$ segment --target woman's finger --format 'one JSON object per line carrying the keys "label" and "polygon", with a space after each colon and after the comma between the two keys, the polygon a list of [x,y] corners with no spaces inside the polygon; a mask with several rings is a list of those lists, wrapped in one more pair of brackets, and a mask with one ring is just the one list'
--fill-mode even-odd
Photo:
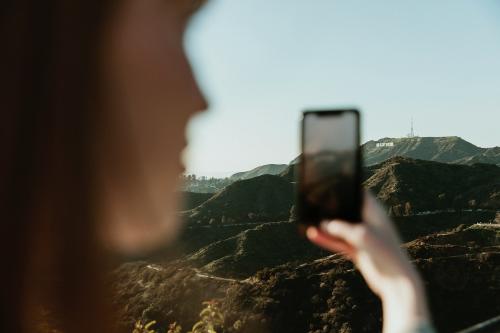
{"label": "woman's finger", "polygon": [[310,241],[323,248],[330,251],[337,252],[341,253],[351,258],[354,256],[355,250],[354,248],[340,239],[331,236],[326,234],[317,228],[315,227],[310,227],[306,230],[306,234]]}
{"label": "woman's finger", "polygon": [[364,224],[352,223],[340,220],[333,220],[331,221],[324,221],[320,223],[320,229],[326,233],[342,240],[350,245],[355,248],[360,248],[363,244],[367,235],[366,227]]}
{"label": "woman's finger", "polygon": [[379,203],[374,195],[369,191],[365,189],[364,198],[364,202],[362,211],[363,221],[368,224],[371,224],[377,226],[381,226],[385,225],[386,215],[385,211]]}
{"label": "woman's finger", "polygon": [[377,200],[375,196],[371,192],[367,191],[365,193],[365,199],[363,210],[363,219],[367,226],[373,228],[377,230],[384,235],[385,238],[392,241],[392,243],[400,245],[401,241],[401,238],[397,230],[393,224],[388,218],[386,213],[383,207]]}

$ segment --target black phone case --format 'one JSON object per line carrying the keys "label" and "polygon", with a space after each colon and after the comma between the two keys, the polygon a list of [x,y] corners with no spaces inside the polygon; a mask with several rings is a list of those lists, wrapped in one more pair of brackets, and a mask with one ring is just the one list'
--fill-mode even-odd
{"label": "black phone case", "polygon": [[[354,209],[345,216],[338,216],[337,218],[353,223],[357,223],[361,222],[361,213],[363,197],[362,184],[362,160],[360,142],[360,114],[358,110],[349,108],[349,109],[315,110],[307,110],[303,112],[303,117],[301,123],[301,152],[299,160],[298,173],[297,177],[298,183],[298,187],[296,193],[296,203],[298,223],[303,226],[312,225],[317,226],[322,219],[322,217],[313,219],[310,218],[312,214],[308,210],[308,206],[305,202],[305,195],[303,189],[305,169],[304,158],[304,145],[305,147],[304,136],[305,130],[304,121],[308,114],[313,114],[326,117],[331,116],[336,116],[346,112],[352,113],[355,115],[356,125],[354,129],[357,132],[356,137],[355,166],[354,187],[355,185],[354,194]],[[324,219],[331,219],[331,217],[324,217]]]}

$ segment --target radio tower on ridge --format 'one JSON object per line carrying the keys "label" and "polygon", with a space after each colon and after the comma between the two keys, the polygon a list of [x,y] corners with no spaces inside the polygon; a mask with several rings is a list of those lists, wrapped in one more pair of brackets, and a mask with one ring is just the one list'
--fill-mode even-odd
{"label": "radio tower on ridge", "polygon": [[414,130],[414,126],[413,117],[411,119],[411,126],[410,133],[408,135],[409,138],[414,138],[415,136]]}

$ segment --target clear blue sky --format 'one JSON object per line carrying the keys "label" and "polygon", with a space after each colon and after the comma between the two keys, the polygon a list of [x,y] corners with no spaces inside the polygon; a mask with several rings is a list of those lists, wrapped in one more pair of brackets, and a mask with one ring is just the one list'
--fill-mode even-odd
{"label": "clear blue sky", "polygon": [[259,0],[209,0],[208,4],[191,24],[186,40],[186,46],[198,80],[210,104],[210,111],[192,120],[188,132],[190,146],[186,153],[187,172],[202,175],[225,175],[270,163],[287,163],[299,153],[298,123],[301,110],[307,107],[358,106],[364,111],[363,140],[404,136],[409,132],[410,118],[414,118],[416,133],[421,136],[437,136],[458,135],[475,144],[483,147],[500,145],[500,2],[493,0],[444,1],[426,0],[411,1]]}

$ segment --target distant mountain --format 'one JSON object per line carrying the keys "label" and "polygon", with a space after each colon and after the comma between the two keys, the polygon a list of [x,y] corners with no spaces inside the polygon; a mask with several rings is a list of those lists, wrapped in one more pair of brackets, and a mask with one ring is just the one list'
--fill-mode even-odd
{"label": "distant mountain", "polygon": [[[476,146],[457,136],[451,136],[447,137],[425,137],[383,138],[375,141],[373,140],[367,142],[361,146],[363,155],[364,164],[367,166],[375,165],[396,156],[402,156],[412,158],[446,163],[463,164],[471,165],[477,163],[482,163],[500,165],[500,147],[484,148]],[[298,164],[300,160],[300,154],[288,164],[291,166]]]}
{"label": "distant mountain", "polygon": [[193,179],[186,176],[181,186],[181,190],[186,192],[212,194],[218,192],[226,186],[233,182],[227,178],[214,178],[200,177]]}
{"label": "distant mountain", "polygon": [[267,165],[262,165],[252,169],[252,170],[241,172],[235,173],[228,178],[232,181],[247,179],[253,178],[259,176],[266,174],[273,175],[277,175],[287,168],[288,164],[265,164]]}
{"label": "distant mountain", "polygon": [[400,138],[385,138],[375,141],[369,141],[362,145],[364,161],[367,166],[380,163],[392,157],[401,156],[418,159],[448,163],[464,164],[485,163],[500,165],[500,147],[488,148],[480,148],[456,136],[448,137],[422,137]]}
{"label": "distant mountain", "polygon": [[419,160],[402,157],[394,157],[380,164],[366,168],[366,178],[364,186],[374,192],[377,196],[388,208],[391,215],[399,216],[416,214],[439,210],[449,210],[480,209],[493,210],[500,209],[500,166],[486,164],[462,165],[450,164]]}
{"label": "distant mountain", "polygon": [[457,161],[457,163],[466,164],[483,163],[500,165],[500,147],[494,147],[492,148],[485,148],[480,154],[469,157],[467,157]]}
{"label": "distant mountain", "polygon": [[188,224],[206,225],[207,224],[227,224],[246,223],[288,220],[291,206],[293,205],[294,197],[294,189],[292,184],[281,177],[272,175],[262,175],[253,178],[237,181],[227,186],[199,206],[191,210],[184,212],[184,216],[188,219]]}

